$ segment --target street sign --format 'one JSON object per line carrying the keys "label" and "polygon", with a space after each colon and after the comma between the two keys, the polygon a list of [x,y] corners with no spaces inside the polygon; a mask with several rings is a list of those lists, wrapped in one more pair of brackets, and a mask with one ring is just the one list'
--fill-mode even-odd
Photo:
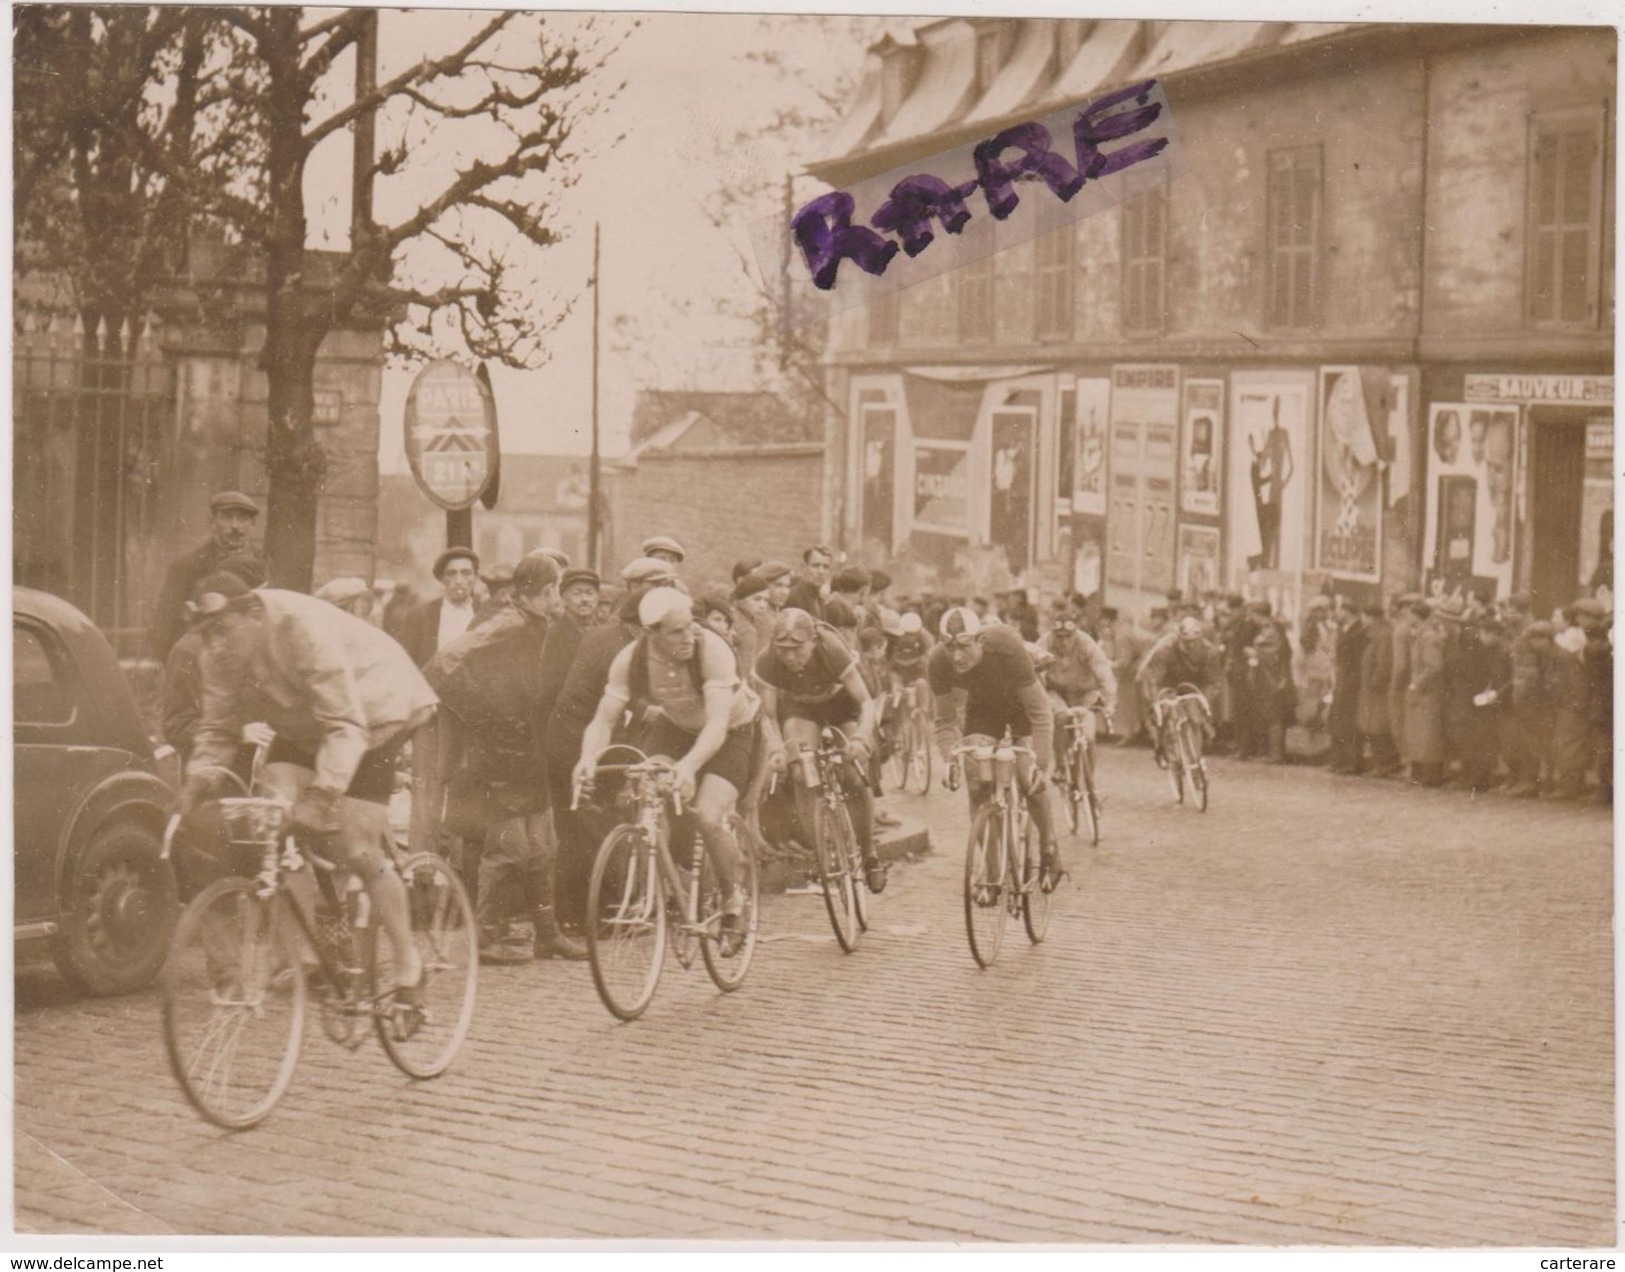
{"label": "street sign", "polygon": [[447,359],[427,365],[414,380],[405,409],[405,448],[410,467],[421,489],[432,501],[451,512],[467,508],[477,500],[493,475],[497,450],[496,412],[492,395],[475,373]]}

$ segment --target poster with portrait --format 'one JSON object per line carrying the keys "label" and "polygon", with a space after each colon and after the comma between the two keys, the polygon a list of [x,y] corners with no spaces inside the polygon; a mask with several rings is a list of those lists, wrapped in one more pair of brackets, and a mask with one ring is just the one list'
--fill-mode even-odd
{"label": "poster with portrait", "polygon": [[991,545],[1004,551],[1011,574],[1020,574],[1032,559],[1032,498],[1033,460],[1036,414],[1032,409],[1006,407],[992,411],[989,523]]}
{"label": "poster with portrait", "polygon": [[1224,383],[1218,380],[1187,380],[1183,382],[1183,398],[1180,477],[1180,506],[1183,513],[1204,516],[1218,516],[1221,510],[1220,501],[1223,467],[1223,409]]}
{"label": "poster with portrait", "polygon": [[1104,517],[1106,510],[1106,485],[1107,425],[1112,383],[1108,378],[1080,378],[1076,382],[1073,410],[1076,432],[1074,451],[1074,480],[1072,506],[1074,512]]}
{"label": "poster with portrait", "polygon": [[1263,571],[1298,578],[1304,571],[1308,502],[1305,490],[1313,473],[1309,429],[1315,386],[1314,372],[1278,371],[1237,371],[1231,375],[1231,440],[1229,448],[1229,562],[1231,579],[1237,583]]}
{"label": "poster with portrait", "polygon": [[1217,527],[1183,524],[1179,528],[1178,569],[1177,585],[1183,596],[1193,601],[1207,593],[1222,590],[1220,551],[1220,533]]}
{"label": "poster with portrait", "polygon": [[1514,488],[1519,426],[1518,406],[1434,402],[1429,409],[1426,458],[1429,494],[1423,544],[1423,566],[1431,584],[1438,583],[1446,594],[1470,586],[1491,586],[1498,597],[1510,591],[1515,539]]}
{"label": "poster with portrait", "polygon": [[880,544],[883,551],[890,552],[894,546],[894,487],[896,432],[896,409],[890,406],[864,405],[863,412],[861,533],[865,541]]}
{"label": "poster with portrait", "polygon": [[1389,426],[1390,377],[1385,368],[1372,368],[1371,384],[1363,383],[1361,367],[1331,366],[1319,369],[1320,447],[1315,523],[1315,568],[1335,577],[1374,583],[1380,580],[1383,507],[1381,474],[1382,448]]}

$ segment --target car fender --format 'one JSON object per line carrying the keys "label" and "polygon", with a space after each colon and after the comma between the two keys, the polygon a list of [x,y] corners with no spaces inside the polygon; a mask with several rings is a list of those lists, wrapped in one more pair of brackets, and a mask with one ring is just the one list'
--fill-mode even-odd
{"label": "car fender", "polygon": [[173,791],[154,775],[138,771],[124,770],[102,778],[80,801],[77,809],[69,821],[58,847],[55,877],[55,894],[59,900],[63,897],[66,872],[75,850],[101,826],[116,818],[129,816],[161,836],[166,820],[166,810],[173,801]]}

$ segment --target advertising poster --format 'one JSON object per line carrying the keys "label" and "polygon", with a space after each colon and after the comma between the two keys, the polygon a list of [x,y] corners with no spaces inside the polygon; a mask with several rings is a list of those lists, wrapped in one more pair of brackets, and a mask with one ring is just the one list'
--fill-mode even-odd
{"label": "advertising poster", "polygon": [[1074,512],[1103,516],[1106,512],[1106,486],[1107,424],[1111,390],[1111,380],[1100,378],[1079,378],[1076,382],[1073,411],[1076,423],[1075,474],[1072,508]]}
{"label": "advertising poster", "polygon": [[933,532],[969,537],[969,447],[966,443],[928,441],[921,439],[914,443],[914,497],[913,520],[917,528]]}
{"label": "advertising poster", "polygon": [[1222,479],[1223,411],[1224,383],[1217,380],[1186,380],[1183,385],[1183,423],[1181,447],[1180,506],[1184,513],[1205,516],[1217,516],[1220,512],[1220,491]]}
{"label": "advertising poster", "polygon": [[[1380,579],[1383,505],[1378,427],[1386,435],[1389,424],[1386,414],[1374,422],[1358,366],[1321,367],[1319,390],[1320,420],[1320,459],[1316,505],[1315,568],[1337,577],[1374,583]],[[1388,376],[1383,371],[1377,395],[1379,406],[1386,407]]]}
{"label": "advertising poster", "polygon": [[1035,430],[1035,412],[1028,408],[1010,409],[993,410],[991,441],[990,541],[995,548],[1003,549],[1011,573],[1020,574],[1032,559],[1032,488]]}
{"label": "advertising poster", "polygon": [[1179,549],[1178,588],[1187,599],[1197,599],[1209,592],[1222,590],[1219,530],[1215,527],[1184,524],[1179,527]]}
{"label": "advertising poster", "polygon": [[1515,459],[1518,434],[1518,407],[1455,403],[1433,403],[1429,411],[1426,458],[1429,497],[1424,536],[1423,566],[1430,579],[1440,581],[1446,594],[1464,586],[1490,585],[1497,596],[1507,595],[1511,585],[1515,533],[1514,498]]}
{"label": "advertising poster", "polygon": [[1231,576],[1235,581],[1263,571],[1299,577],[1304,569],[1308,503],[1306,466],[1311,460],[1308,427],[1314,389],[1314,374],[1285,371],[1236,372],[1231,376],[1232,419],[1229,470],[1230,556]]}
{"label": "advertising poster", "polygon": [[1143,593],[1165,593],[1173,584],[1175,572],[1175,487],[1178,475],[1179,395],[1177,365],[1129,364],[1113,367],[1111,406],[1110,476],[1111,506],[1108,518],[1107,582]]}
{"label": "advertising poster", "polygon": [[864,540],[877,543],[889,553],[894,546],[894,487],[896,432],[896,410],[889,406],[865,406],[863,413],[863,474],[861,516],[861,533]]}

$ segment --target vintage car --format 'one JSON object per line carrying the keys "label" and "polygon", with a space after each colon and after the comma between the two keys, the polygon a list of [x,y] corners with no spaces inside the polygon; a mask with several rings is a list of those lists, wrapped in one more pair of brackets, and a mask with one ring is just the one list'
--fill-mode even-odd
{"label": "vintage car", "polygon": [[76,987],[93,994],[125,993],[151,982],[163,965],[179,911],[175,878],[162,853],[163,830],[179,769],[173,749],[154,745],[145,732],[134,700],[107,639],[82,612],[56,596],[14,587],[14,916],[19,964],[45,942],[60,970]]}

